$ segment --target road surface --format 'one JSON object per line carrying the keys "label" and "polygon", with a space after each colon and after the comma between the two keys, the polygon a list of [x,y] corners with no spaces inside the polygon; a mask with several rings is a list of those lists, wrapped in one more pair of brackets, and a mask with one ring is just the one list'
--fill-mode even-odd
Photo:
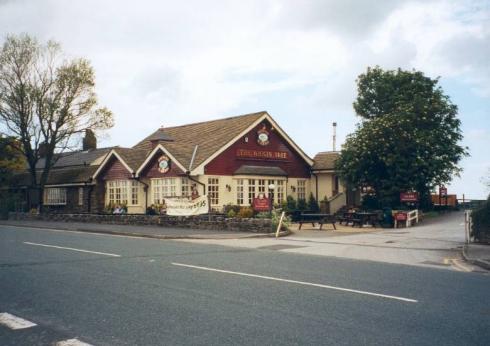
{"label": "road surface", "polygon": [[0,345],[44,345],[84,343],[92,345],[328,345],[380,344],[401,345],[486,345],[490,339],[490,277],[482,273],[471,273],[331,257],[314,256],[270,250],[261,250],[184,242],[41,230],[0,226]]}

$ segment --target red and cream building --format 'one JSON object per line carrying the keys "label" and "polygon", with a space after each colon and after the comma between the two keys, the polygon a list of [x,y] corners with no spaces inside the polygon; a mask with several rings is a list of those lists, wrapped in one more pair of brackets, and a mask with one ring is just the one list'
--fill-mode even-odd
{"label": "red and cream building", "polygon": [[[340,206],[346,204],[346,195],[343,187],[335,176],[334,163],[337,153],[319,153],[313,160],[302,150],[266,111],[251,114],[180,126],[159,129],[131,148],[112,147],[101,156],[88,163],[90,170],[89,178],[79,184],[87,189],[88,212],[102,212],[107,205],[127,205],[128,213],[143,213],[152,205],[164,203],[165,198],[207,194],[212,207],[217,210],[228,204],[250,206],[253,198],[262,193],[268,196],[270,187],[274,187],[274,202],[279,203],[290,195],[297,199],[308,199],[310,193],[318,200],[335,199]],[[70,182],[64,181],[48,185],[46,190],[59,187]]]}

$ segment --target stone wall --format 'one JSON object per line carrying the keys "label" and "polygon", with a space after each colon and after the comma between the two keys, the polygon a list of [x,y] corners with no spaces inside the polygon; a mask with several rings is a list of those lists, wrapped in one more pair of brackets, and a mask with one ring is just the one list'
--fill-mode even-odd
{"label": "stone wall", "polygon": [[79,214],[46,213],[38,214],[9,212],[9,220],[30,220],[73,222],[109,224],[134,225],[148,225],[166,227],[188,228],[197,229],[207,229],[217,231],[231,231],[261,233],[270,233],[275,232],[270,219],[242,218],[226,218],[222,216],[211,215],[211,218],[207,215],[184,217],[180,217],[161,215],[137,215],[133,214],[119,215]]}

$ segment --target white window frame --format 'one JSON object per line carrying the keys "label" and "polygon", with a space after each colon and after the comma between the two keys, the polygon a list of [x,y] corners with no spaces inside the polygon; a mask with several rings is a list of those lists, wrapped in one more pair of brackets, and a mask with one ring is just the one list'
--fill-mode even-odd
{"label": "white window frame", "polygon": [[219,178],[217,177],[208,177],[208,189],[207,187],[208,193],[208,197],[211,205],[214,206],[218,206],[219,204]]}
{"label": "white window frame", "polygon": [[119,205],[124,204],[128,206],[139,206],[139,193],[140,185],[138,181],[132,179],[130,180],[122,179],[124,180],[108,180],[106,183],[106,200],[107,204]]}
{"label": "white window frame", "polygon": [[84,189],[83,187],[79,187],[78,192],[78,206],[83,206],[84,202],[83,204],[84,193]]}
{"label": "white window frame", "polygon": [[67,192],[66,188],[56,187],[45,187],[44,192],[44,205],[66,205],[66,192]]}
{"label": "white window frame", "polygon": [[188,178],[184,177],[169,177],[165,178],[155,178],[151,179],[151,199],[153,204],[164,204],[165,198],[186,197],[190,197],[190,182]]}
{"label": "white window frame", "polygon": [[237,205],[239,205],[241,206],[245,204],[245,179],[241,178],[237,179],[236,180],[236,199]]}
{"label": "white window frame", "polygon": [[297,199],[299,200],[301,199],[306,200],[306,180],[302,179],[301,180],[297,180]]}

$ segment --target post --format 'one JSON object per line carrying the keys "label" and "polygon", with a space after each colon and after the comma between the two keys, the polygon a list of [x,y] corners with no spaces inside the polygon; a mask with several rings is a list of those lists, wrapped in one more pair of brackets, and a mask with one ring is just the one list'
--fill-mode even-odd
{"label": "post", "polygon": [[285,215],[285,214],[284,210],[281,214],[281,215],[278,226],[276,232],[275,237],[277,238],[279,237],[279,233],[282,225],[283,219]]}

